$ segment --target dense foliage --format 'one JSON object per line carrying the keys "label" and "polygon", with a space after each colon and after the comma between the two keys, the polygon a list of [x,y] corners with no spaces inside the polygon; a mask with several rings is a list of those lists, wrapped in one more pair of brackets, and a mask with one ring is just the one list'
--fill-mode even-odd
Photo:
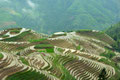
{"label": "dense foliage", "polygon": [[23,64],[29,65],[28,61],[24,58],[22,57],[20,57],[20,61],[21,60]]}
{"label": "dense foliage", "polygon": [[0,52],[0,59],[4,57],[3,56]]}
{"label": "dense foliage", "polygon": [[120,11],[119,6],[119,0],[83,0],[85,1],[81,0],[0,0],[0,25],[1,29],[11,27],[20,27],[31,28],[39,32],[52,33],[52,32],[61,31],[73,30],[82,29],[96,29],[100,30],[105,28],[110,25],[120,20],[120,14],[119,16]]}
{"label": "dense foliage", "polygon": [[115,53],[109,50],[108,51],[107,53],[103,53],[99,55],[102,56],[103,56],[110,59],[114,57],[115,55]]}
{"label": "dense foliage", "polygon": [[117,43],[113,44],[113,46],[116,50],[120,51],[120,22],[116,24],[111,26],[106,32],[106,33],[112,37],[116,42]]}

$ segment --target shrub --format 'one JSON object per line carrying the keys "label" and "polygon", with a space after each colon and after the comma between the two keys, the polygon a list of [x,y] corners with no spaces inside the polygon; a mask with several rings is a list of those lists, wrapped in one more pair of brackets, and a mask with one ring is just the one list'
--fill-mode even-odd
{"label": "shrub", "polygon": [[28,41],[32,43],[33,42],[38,42],[46,40],[48,38],[43,38],[39,39],[32,39]]}
{"label": "shrub", "polygon": [[16,48],[16,49],[20,50],[26,48],[24,46],[20,46]]}
{"label": "shrub", "polygon": [[14,33],[19,33],[21,31],[19,30],[12,30],[9,32]]}
{"label": "shrub", "polygon": [[8,35],[2,35],[1,37],[5,38],[10,36]]}
{"label": "shrub", "polygon": [[50,48],[46,49],[47,52],[50,53],[54,53],[54,48]]}
{"label": "shrub", "polygon": [[110,59],[115,56],[115,53],[111,51],[108,51],[108,53],[103,53],[99,55],[102,56],[103,56]]}
{"label": "shrub", "polygon": [[20,57],[20,61],[21,60],[23,64],[29,65],[28,61],[24,58],[22,57]]}
{"label": "shrub", "polygon": [[50,44],[39,44],[35,46],[35,49],[40,49],[49,48],[53,48],[54,46]]}
{"label": "shrub", "polygon": [[0,59],[4,57],[3,56],[0,52]]}
{"label": "shrub", "polygon": [[46,52],[46,50],[36,50],[39,52]]}
{"label": "shrub", "polygon": [[80,44],[79,47],[78,45],[76,49],[79,50],[81,49]]}

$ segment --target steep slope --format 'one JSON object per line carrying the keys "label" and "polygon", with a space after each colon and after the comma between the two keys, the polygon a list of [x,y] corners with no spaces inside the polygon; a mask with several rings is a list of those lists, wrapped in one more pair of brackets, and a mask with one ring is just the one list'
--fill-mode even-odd
{"label": "steep slope", "polygon": [[116,50],[120,51],[120,21],[119,23],[112,25],[108,30],[107,28],[106,33],[112,37],[116,42],[113,46]]}
{"label": "steep slope", "polygon": [[69,30],[86,29],[91,29],[102,30],[106,28],[108,26],[117,22],[120,21],[120,17],[119,12],[120,14],[120,9],[119,0],[83,0],[60,0],[39,0],[0,0],[0,27],[1,27],[0,29],[4,29],[14,27],[23,27],[32,29],[38,31],[38,32],[51,33],[65,30],[65,31]]}
{"label": "steep slope", "polygon": [[[0,45],[0,79],[5,80],[97,80],[103,78],[110,80],[115,80],[120,78],[119,75],[119,69],[118,65],[116,68],[115,62],[111,59],[116,56],[117,53],[112,51],[112,47],[111,44],[115,41],[108,36],[106,36],[106,34],[99,31],[92,30],[86,31],[81,30],[77,31],[69,32],[59,32],[55,33],[49,37],[43,34],[39,34],[38,37],[35,38],[35,32],[30,32],[33,30],[22,28],[16,28],[14,29],[10,29],[2,31],[0,35],[2,35],[1,38]],[[12,35],[16,35],[15,37],[22,35],[23,31],[20,35],[20,32],[24,29],[24,31],[29,30],[30,30],[29,34],[25,35],[33,34],[30,36],[33,36],[34,38],[30,37],[24,38],[25,36],[19,37],[21,38],[14,40],[10,38],[15,38],[10,35],[7,37],[3,38],[3,35],[7,34],[7,33],[12,31]],[[101,40],[102,35],[105,39]],[[106,38],[109,42],[105,41]],[[91,35],[85,35],[89,33]],[[8,39],[10,40],[8,42],[7,38]]]}
{"label": "steep slope", "polygon": [[120,38],[119,34],[120,35],[119,31],[120,29],[120,22],[118,23],[113,25],[108,29],[107,29],[106,33],[108,34],[116,40],[118,40]]}

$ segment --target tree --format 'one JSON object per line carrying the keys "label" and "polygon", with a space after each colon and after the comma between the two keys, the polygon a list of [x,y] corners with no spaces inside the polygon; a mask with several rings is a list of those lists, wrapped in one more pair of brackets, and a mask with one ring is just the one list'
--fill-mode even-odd
{"label": "tree", "polygon": [[97,80],[107,80],[106,75],[106,71],[104,67],[98,77],[100,78]]}

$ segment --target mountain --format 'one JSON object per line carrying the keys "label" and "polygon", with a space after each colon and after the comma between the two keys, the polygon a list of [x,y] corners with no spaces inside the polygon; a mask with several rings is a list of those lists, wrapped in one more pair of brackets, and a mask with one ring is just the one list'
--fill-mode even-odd
{"label": "mountain", "polygon": [[119,80],[120,78],[120,74],[119,70],[120,68],[120,64],[119,53],[115,51],[113,51],[113,49],[111,45],[115,42],[111,37],[104,33],[100,31],[92,30],[79,30],[68,32],[57,32],[51,35],[42,34],[42,33],[39,34],[34,31],[30,29],[22,28],[10,28],[12,29],[7,29],[0,32],[0,79],[9,80]]}
{"label": "mountain", "polygon": [[4,29],[16,27],[23,27],[32,29],[38,32],[49,33],[51,33],[61,31],[65,31],[81,29],[89,29],[102,30],[106,28],[112,24],[116,23],[116,22],[120,21],[120,4],[119,6],[120,1],[118,0],[83,0],[85,1],[81,0],[0,0],[0,28],[1,30]]}
{"label": "mountain", "polygon": [[106,30],[106,33],[113,38],[116,42],[113,46],[116,50],[120,51],[120,22],[118,23],[113,25],[109,28]]}

